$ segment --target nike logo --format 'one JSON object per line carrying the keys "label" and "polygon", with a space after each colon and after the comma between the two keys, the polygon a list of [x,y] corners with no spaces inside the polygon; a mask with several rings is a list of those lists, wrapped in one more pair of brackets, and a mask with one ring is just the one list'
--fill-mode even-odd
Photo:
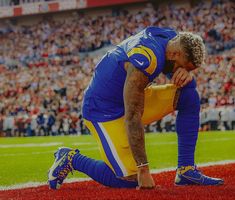
{"label": "nike logo", "polygon": [[50,169],[48,174],[48,178],[51,182],[51,180],[54,180],[58,177],[54,177],[53,174],[54,170],[57,168],[60,163],[67,155],[68,154],[64,154],[59,160],[55,161],[51,168]]}
{"label": "nike logo", "polygon": [[142,66],[144,63],[144,61],[141,62],[136,59],[134,59],[138,64]]}
{"label": "nike logo", "polygon": [[191,181],[198,184],[202,184],[204,180],[203,176],[202,176],[199,178],[195,178],[184,175],[182,175],[182,176],[190,181]]}

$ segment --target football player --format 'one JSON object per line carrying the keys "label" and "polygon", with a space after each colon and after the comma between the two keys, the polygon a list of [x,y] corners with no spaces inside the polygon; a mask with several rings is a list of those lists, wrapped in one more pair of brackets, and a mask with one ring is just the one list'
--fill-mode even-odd
{"label": "football player", "polygon": [[[49,187],[56,190],[61,185],[67,174],[73,170],[77,170],[86,174],[96,181],[107,186],[119,188],[154,188],[155,184],[151,175],[145,148],[144,131],[144,125],[160,119],[175,110],[179,110],[176,121],[176,129],[178,137],[178,168],[176,174],[175,185],[189,185],[193,184],[206,185],[218,185],[223,184],[223,180],[209,177],[202,174],[196,167],[194,160],[194,155],[196,143],[198,135],[200,103],[198,94],[196,88],[196,83],[189,72],[201,66],[205,56],[205,47],[201,38],[197,35],[187,32],[178,32],[169,28],[148,27],[139,33],[126,39],[112,50],[106,53],[97,65],[92,79],[88,87],[85,92],[82,110],[86,125],[99,144],[102,160],[94,160],[83,155],[77,150],[73,150],[69,148],[60,148],[55,155],[55,161],[48,173]],[[150,84],[161,72],[171,79],[172,84],[160,86],[155,86]]]}

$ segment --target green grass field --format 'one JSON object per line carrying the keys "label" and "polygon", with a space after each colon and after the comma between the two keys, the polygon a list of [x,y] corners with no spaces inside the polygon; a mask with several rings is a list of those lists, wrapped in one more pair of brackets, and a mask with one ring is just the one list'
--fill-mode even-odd
{"label": "green grass field", "polygon": [[[0,186],[7,186],[20,183],[33,182],[45,182],[47,179],[47,172],[54,160],[53,153],[59,146],[66,146],[74,148],[79,148],[82,153],[88,156],[96,159],[100,159],[100,157],[97,145],[92,136],[59,136],[57,137],[43,137],[21,138],[0,138]],[[235,134],[234,130],[229,132],[214,132],[200,133],[199,136],[196,153],[196,163],[203,163],[227,160],[235,160]],[[153,169],[157,169],[169,167],[175,167],[177,163],[177,138],[176,134],[155,134],[146,134],[146,143],[148,156],[151,168]],[[75,173],[72,177],[85,177],[83,174]]]}

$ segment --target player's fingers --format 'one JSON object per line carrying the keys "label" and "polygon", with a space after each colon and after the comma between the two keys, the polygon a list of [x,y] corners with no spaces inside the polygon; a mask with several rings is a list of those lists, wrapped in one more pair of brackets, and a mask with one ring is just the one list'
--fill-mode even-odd
{"label": "player's fingers", "polygon": [[175,78],[174,82],[173,83],[178,86],[180,86],[181,79],[184,80],[185,72],[183,71],[179,71],[176,77]]}
{"label": "player's fingers", "polygon": [[183,87],[187,84],[192,81],[192,77],[191,76],[187,76],[187,78],[185,79],[183,83],[181,83],[181,87]]}
{"label": "player's fingers", "polygon": [[182,68],[178,68],[176,72],[175,72],[173,76],[174,76],[173,79],[173,83],[176,84],[179,80],[182,75],[182,74],[186,73],[186,70]]}
{"label": "player's fingers", "polygon": [[171,83],[173,83],[174,84],[176,79],[178,75],[181,71],[181,68],[178,68],[174,73],[172,79],[171,78]]}
{"label": "player's fingers", "polygon": [[155,186],[148,186],[150,187],[144,186],[146,187],[142,186],[138,186],[137,185],[136,190],[142,190],[155,189],[157,187]]}
{"label": "player's fingers", "polygon": [[182,87],[182,83],[186,82],[184,81],[187,80],[188,76],[188,74],[184,73],[183,74],[182,72],[181,77],[179,77],[178,82],[176,84],[181,87]]}

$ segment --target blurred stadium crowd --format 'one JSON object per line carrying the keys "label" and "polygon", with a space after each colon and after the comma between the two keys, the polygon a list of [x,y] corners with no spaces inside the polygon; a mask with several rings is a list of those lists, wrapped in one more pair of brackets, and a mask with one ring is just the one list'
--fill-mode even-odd
{"label": "blurred stadium crowd", "polygon": [[0,0],[0,6],[4,7],[5,6],[22,5],[21,4],[29,3],[42,2],[53,1],[51,0]]}
{"label": "blurred stadium crowd", "polygon": [[[91,16],[76,12],[69,18],[62,20],[49,18],[33,25],[16,25],[8,21],[0,22],[0,114],[0,134],[8,136],[19,136],[69,134],[86,134],[82,121],[82,117],[80,112],[83,92],[88,84],[95,66],[102,54],[92,54],[94,51],[117,44],[124,39],[150,25],[163,27],[167,26],[175,28],[180,31],[192,31],[202,36],[207,46],[208,55],[204,66],[195,73],[201,100],[201,130],[228,130],[235,129],[235,43],[234,18],[235,9],[233,1],[223,0],[197,4],[192,7],[181,6],[173,4],[166,5],[155,8],[150,3],[140,8],[138,13],[131,13],[124,9],[117,10],[110,15],[106,14]],[[162,120],[145,128],[150,131],[174,131],[175,112]],[[157,84],[164,84],[168,80],[163,76],[155,80]]]}

